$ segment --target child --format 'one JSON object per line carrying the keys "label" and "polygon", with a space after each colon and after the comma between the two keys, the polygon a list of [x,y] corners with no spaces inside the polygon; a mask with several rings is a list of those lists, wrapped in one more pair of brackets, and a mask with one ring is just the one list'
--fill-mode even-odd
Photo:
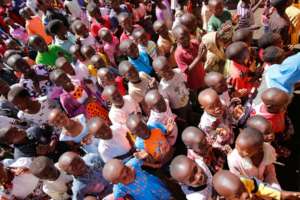
{"label": "child", "polygon": [[[300,198],[300,194],[297,192],[282,191],[269,186],[268,184],[251,177],[239,177],[228,171],[223,170],[216,173],[213,178],[213,186],[218,194],[222,196],[227,200],[240,199],[248,199],[253,197],[259,197],[263,199],[274,199],[278,200],[280,199],[284,200],[291,199],[296,199]],[[255,186],[258,190],[252,190]]]}
{"label": "child", "polygon": [[181,184],[181,189],[185,194],[187,200],[210,199],[212,196],[212,175],[209,169],[204,162],[198,159],[194,161],[187,157],[183,155],[179,155],[173,159],[170,165],[170,173],[173,178]]}
{"label": "child", "polygon": [[121,42],[120,47],[119,46],[121,52],[127,56],[130,63],[136,68],[138,72],[144,72],[149,75],[154,75],[154,72],[152,66],[152,61],[150,57],[147,53],[143,51],[139,51],[138,47],[137,46],[132,40],[128,39],[123,42]]}
{"label": "child", "polygon": [[141,110],[137,102],[136,102],[128,95],[126,95],[122,97],[118,90],[116,86],[111,85],[105,87],[103,92],[103,96],[107,98],[111,104],[111,108],[109,112],[109,118],[112,123],[113,124],[126,125],[126,123],[128,116],[132,113],[137,113],[141,112]]}
{"label": "child", "polygon": [[63,57],[59,57],[56,61],[55,66],[59,69],[63,70],[69,77],[72,81],[83,81],[82,73],[81,75],[80,73],[81,71],[77,69],[79,68],[74,67],[74,65],[69,62]]}
{"label": "child", "polygon": [[194,40],[201,41],[201,38],[203,33],[200,28],[199,28],[197,23],[197,19],[193,14],[189,13],[184,13],[180,18],[180,24],[184,26],[189,30],[191,39]]}
{"label": "child", "polygon": [[255,129],[251,128],[246,128],[241,131],[236,140],[236,144],[235,148],[232,152],[228,154],[227,158],[230,171],[235,174],[239,176],[255,177],[260,180],[268,183],[274,187],[280,189],[276,176],[275,168],[273,163],[276,162],[276,156],[275,149],[269,144],[264,142],[264,138],[262,133]]}
{"label": "child", "polygon": [[249,28],[255,24],[254,18],[254,14],[255,12],[259,7],[263,1],[261,0],[260,0],[254,5],[253,6],[251,0],[240,0],[237,6],[237,15],[239,20],[238,23],[238,27],[239,29],[244,28]]}
{"label": "child", "polygon": [[135,146],[138,152],[134,154],[136,157],[145,161],[144,165],[154,168],[159,168],[170,160],[173,153],[172,147],[168,142],[166,138],[167,133],[165,128],[162,124],[158,122],[154,124],[150,124],[148,127],[142,120],[142,116],[138,114],[130,114],[127,120],[126,125],[130,132],[136,136]]}
{"label": "child", "polygon": [[209,20],[208,23],[208,32],[215,31],[219,31],[221,28],[222,24],[230,22],[231,24],[232,18],[230,12],[226,10],[224,10],[224,0],[210,0],[209,2],[209,6],[212,13],[212,15]]}
{"label": "child", "polygon": [[48,158],[44,156],[38,156],[40,157],[35,157],[29,167],[29,171],[35,176],[44,182],[42,183],[43,187],[43,192],[44,192],[53,199],[66,199],[71,197],[68,193],[69,189],[69,185],[72,181],[72,177],[64,173],[59,171],[57,168],[57,164],[54,165],[53,161]]}
{"label": "child", "polygon": [[227,83],[225,78],[221,73],[215,72],[209,72],[211,73],[207,73],[204,79],[206,85],[211,88],[217,92],[223,105],[229,107],[231,102],[230,99]]}
{"label": "child", "polygon": [[135,41],[138,45],[139,52],[145,52],[153,59],[154,59],[158,56],[157,49],[156,43],[151,40],[148,39],[145,30],[142,28],[136,28],[135,30],[134,28],[132,35]]}
{"label": "child", "polygon": [[250,30],[246,28],[242,28],[244,29],[239,29],[233,34],[232,41],[235,42],[242,42],[246,43],[248,47],[251,47],[253,44],[253,32]]}
{"label": "child", "polygon": [[75,58],[72,63],[75,71],[76,71],[76,74],[80,75],[79,80],[82,80],[89,75],[89,73],[87,67],[85,63],[85,58],[82,54],[80,50],[81,50],[79,45],[75,44],[70,47],[70,53],[75,56],[73,57]]}
{"label": "child", "polygon": [[204,112],[201,118],[200,122],[198,126],[200,128],[204,131],[207,136],[208,140],[210,140],[213,147],[218,148],[225,152],[231,148],[227,145],[233,144],[234,134],[233,136],[232,124],[233,122],[231,117],[225,107],[221,102],[220,98],[215,90],[208,88],[210,89],[206,89],[199,93],[198,98],[199,103],[204,110]]}
{"label": "child", "polygon": [[11,18],[7,17],[3,19],[6,25],[8,25],[9,29],[9,32],[11,36],[15,39],[19,41],[24,45],[26,45],[28,41],[28,35],[24,27],[23,28],[20,24],[14,23],[14,22]]}
{"label": "child", "polygon": [[79,200],[84,199],[85,196],[89,195],[93,195],[97,196],[102,199],[103,198],[112,192],[112,188],[110,184],[104,179],[102,173],[102,169],[98,169],[88,166],[86,161],[82,159],[79,155],[73,152],[67,152],[62,154],[59,160],[58,165],[61,170],[73,176],[72,191],[72,200]]}
{"label": "child", "polygon": [[[96,52],[92,45],[82,45],[80,50],[82,55],[83,55],[85,59],[84,63],[88,66],[88,71],[89,69],[90,76],[95,77],[96,77],[97,73],[97,68],[95,67],[101,67],[108,66],[109,62],[105,54],[104,53]],[[98,55],[101,57],[101,61],[100,59],[96,60],[98,61],[96,65],[97,66],[93,66],[91,60],[91,59],[94,55]]]}
{"label": "child", "polygon": [[190,159],[195,160],[200,160],[204,162],[210,169],[213,172],[220,171],[218,170],[222,169],[226,159],[226,154],[225,154],[218,149],[211,146],[208,141],[206,137],[206,134],[196,127],[187,127],[182,133],[182,134],[181,138],[187,149],[187,155]]}
{"label": "child", "polygon": [[275,138],[274,132],[272,130],[272,125],[267,119],[262,116],[258,115],[257,115],[250,117],[247,121],[246,126],[257,130],[263,133],[264,138],[264,142],[269,143],[273,142]]}
{"label": "child", "polygon": [[35,62],[38,64],[42,64],[47,65],[48,69],[52,69],[55,65],[55,62],[58,57],[63,56],[69,61],[73,60],[72,59],[72,55],[67,52],[60,47],[56,45],[53,44],[48,46],[44,39],[41,36],[35,35],[29,37],[29,46],[34,50],[38,52],[36,58],[35,57]]}
{"label": "child", "polygon": [[18,118],[25,121],[33,123],[39,125],[47,124],[49,113],[55,106],[53,102],[51,101],[45,96],[34,99],[32,99],[29,93],[24,87],[17,85],[13,85],[10,90],[7,97],[8,101],[15,105],[20,111],[18,113]]}
{"label": "child", "polygon": [[256,68],[255,63],[254,61],[250,60],[250,52],[246,43],[240,42],[235,42],[228,46],[226,50],[226,57],[232,61],[229,70],[229,75],[230,83],[235,91],[235,94],[232,96],[243,97],[247,97],[250,93],[253,88],[257,88],[258,84],[257,81],[253,80],[252,77],[251,72],[255,72]]}
{"label": "child", "polygon": [[178,45],[175,52],[175,59],[179,69],[185,74],[187,80],[187,84],[189,88],[195,92],[204,86],[204,82],[203,81],[205,74],[203,63],[206,57],[206,49],[204,44],[199,45],[198,41],[190,40],[189,31],[183,26],[181,25],[176,27],[173,31],[175,37]]}
{"label": "child", "polygon": [[121,43],[126,40],[130,39],[133,40],[132,33],[134,29],[140,27],[139,25],[133,25],[133,21],[132,17],[129,13],[125,12],[123,12],[118,15],[118,21],[123,30],[123,32],[120,37],[120,41]]}
{"label": "child", "polygon": [[66,114],[59,109],[55,109],[50,112],[49,117],[49,123],[53,125],[62,129],[59,138],[60,141],[69,142],[79,144],[81,144],[84,150],[88,153],[98,153],[97,149],[99,141],[90,134],[89,133],[89,129],[87,119],[85,118],[83,114],[79,115],[76,116],[72,118],[68,118]]}
{"label": "child", "polygon": [[116,124],[109,126],[102,120],[99,118],[94,118],[89,124],[89,128],[90,134],[94,135],[97,138],[99,138],[98,153],[99,151],[100,156],[105,163],[115,158],[118,159],[125,160],[129,159],[132,155],[134,151],[134,148],[132,147],[132,143],[129,139],[128,133],[128,129],[126,127]]}
{"label": "child", "polygon": [[74,31],[76,35],[79,40],[81,45],[91,46],[95,49],[98,49],[100,47],[99,44],[94,37],[90,34],[89,35],[89,31],[85,24],[80,21],[76,21],[74,27]]}
{"label": "child", "polygon": [[175,122],[176,115],[173,114],[171,110],[167,99],[164,99],[162,95],[156,89],[152,89],[147,92],[144,99],[145,102],[150,111],[150,113],[147,124],[149,125],[157,122],[162,123],[165,127],[168,133],[167,138],[168,141],[172,146],[176,144],[175,143],[177,138],[178,130],[177,125]]}
{"label": "child", "polygon": [[124,164],[121,160],[114,159],[105,164],[103,171],[103,175],[106,180],[114,184],[113,188],[114,198],[119,199],[123,198],[126,199],[143,199],[147,200],[154,199],[159,199],[163,200],[168,199],[172,199],[170,193],[167,188],[163,183],[163,182],[156,177],[148,173],[141,168],[143,163],[142,161],[134,158]]}

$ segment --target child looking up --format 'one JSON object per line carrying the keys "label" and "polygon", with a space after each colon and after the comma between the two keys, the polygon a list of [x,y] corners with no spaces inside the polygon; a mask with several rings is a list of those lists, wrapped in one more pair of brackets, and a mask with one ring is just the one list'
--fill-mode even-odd
{"label": "child looking up", "polygon": [[148,173],[141,168],[143,163],[143,161],[133,158],[124,164],[121,160],[114,159],[105,164],[103,171],[103,175],[106,180],[114,184],[113,188],[114,198],[119,199],[123,198],[126,199],[146,199],[144,200],[158,199],[162,200],[167,199],[171,199],[171,195],[167,188],[163,183],[163,182],[156,177]]}
{"label": "child looking up", "polygon": [[208,32],[215,31],[219,31],[221,28],[222,24],[223,24],[226,22],[231,22],[232,20],[232,18],[230,12],[226,10],[224,10],[224,0],[210,0],[209,2],[209,6],[212,13],[212,15],[209,20],[208,23]]}
{"label": "child looking up", "polygon": [[274,141],[275,137],[274,133],[272,130],[272,124],[267,119],[260,115],[256,115],[251,117],[247,120],[246,126],[257,130],[263,133],[264,138],[264,142],[270,143]]}

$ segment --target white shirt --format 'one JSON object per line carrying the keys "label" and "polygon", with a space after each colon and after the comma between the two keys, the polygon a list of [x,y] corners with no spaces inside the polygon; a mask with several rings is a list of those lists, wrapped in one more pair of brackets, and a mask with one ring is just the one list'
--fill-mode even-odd
{"label": "white shirt", "polygon": [[124,95],[126,96],[123,96],[124,102],[124,104],[122,108],[118,108],[112,104],[111,109],[109,112],[109,118],[112,123],[113,124],[126,125],[126,122],[128,118],[129,114],[141,112],[141,110],[138,103],[134,100],[128,95]]}
{"label": "white shirt", "polygon": [[13,182],[12,180],[13,187],[10,193],[12,195],[16,197],[21,199],[25,199],[28,195],[32,193],[37,186],[39,181],[40,180],[33,175],[29,173],[25,173],[14,177]]}
{"label": "white shirt", "polygon": [[159,91],[163,96],[169,100],[171,108],[176,109],[184,107],[188,104],[189,98],[189,92],[187,87],[186,86],[186,81],[183,74],[182,73],[179,69],[173,69],[174,73],[174,77],[170,80],[166,80],[162,78],[159,85]]}
{"label": "white shirt", "polygon": [[115,157],[123,155],[129,152],[131,148],[131,146],[126,136],[128,131],[127,127],[115,124],[111,126],[110,127],[112,131],[112,139],[106,140],[99,139],[99,142],[98,151],[100,155],[104,162],[107,162]]}
{"label": "white shirt", "polygon": [[149,75],[144,72],[139,72],[139,76],[141,80],[139,83],[133,83],[129,82],[128,85],[128,93],[135,101],[139,103],[143,101],[145,95],[148,90],[149,83],[153,80],[152,79]]}

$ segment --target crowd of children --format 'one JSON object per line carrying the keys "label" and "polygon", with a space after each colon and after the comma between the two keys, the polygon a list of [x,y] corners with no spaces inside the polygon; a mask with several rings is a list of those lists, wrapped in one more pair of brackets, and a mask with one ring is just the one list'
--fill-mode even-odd
{"label": "crowd of children", "polygon": [[[297,47],[300,37],[300,6],[297,0],[243,0],[235,1],[213,0],[0,0],[0,200],[215,200],[219,199],[234,200],[262,199],[289,200],[300,199],[300,161],[299,113],[300,53]],[[225,7],[235,5],[235,9],[229,11]],[[261,17],[256,11],[262,12]]]}

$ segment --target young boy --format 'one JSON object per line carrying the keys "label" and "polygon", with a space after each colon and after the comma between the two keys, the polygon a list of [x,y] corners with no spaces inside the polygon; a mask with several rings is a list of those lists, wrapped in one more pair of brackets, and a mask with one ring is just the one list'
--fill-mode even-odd
{"label": "young boy", "polygon": [[37,57],[36,55],[35,62],[38,64],[42,64],[47,65],[49,69],[51,69],[55,66],[55,62],[58,57],[63,56],[69,61],[73,60],[72,59],[72,55],[67,52],[60,47],[54,44],[47,46],[47,44],[44,39],[41,36],[35,35],[29,37],[29,41],[28,42],[30,47],[34,50],[38,52]]}
{"label": "young boy", "polygon": [[126,123],[128,116],[132,113],[137,113],[141,112],[141,110],[137,102],[136,102],[128,95],[126,95],[122,97],[116,86],[112,85],[104,87],[103,96],[107,98],[112,105],[108,115],[110,120],[112,124],[126,125]]}
{"label": "young boy", "polygon": [[272,130],[272,125],[267,119],[260,115],[256,115],[251,117],[247,120],[246,126],[257,130],[263,133],[264,138],[264,142],[269,143],[273,142],[275,138],[274,132]]}
{"label": "young boy", "polygon": [[[300,194],[297,192],[282,191],[269,186],[268,184],[251,177],[235,176],[237,175],[225,170],[223,170],[216,173],[213,178],[213,186],[217,193],[222,196],[227,200],[242,199],[250,199],[253,197],[258,197],[264,199],[273,199],[277,200],[298,199],[300,198]],[[257,190],[253,190],[253,188],[257,188]]]}
{"label": "young boy", "polygon": [[79,73],[81,72],[80,69],[77,68],[66,59],[64,57],[60,57],[56,60],[55,65],[58,69],[59,69],[63,70],[68,76],[71,80],[72,81],[83,81],[84,77]]}
{"label": "young boy", "polygon": [[170,173],[173,178],[181,184],[181,189],[185,194],[187,200],[193,200],[208,199],[212,198],[212,175],[209,169],[205,163],[201,160],[197,159],[198,160],[193,160],[183,155],[179,155],[173,159],[170,165]]}
{"label": "young boy", "polygon": [[208,88],[210,89],[206,89],[199,93],[198,99],[199,103],[204,110],[204,112],[199,123],[198,127],[202,129],[206,133],[207,137],[211,142],[213,147],[218,148],[225,152],[230,149],[229,144],[230,146],[233,142],[234,137],[233,133],[232,126],[233,121],[226,108],[221,102],[220,98],[215,90]]}
{"label": "young boy", "polygon": [[131,114],[128,118],[126,124],[130,132],[136,136],[135,145],[138,152],[134,154],[136,157],[145,161],[144,165],[154,168],[159,168],[170,160],[173,152],[171,146],[168,142],[166,138],[167,133],[165,127],[160,123],[151,124],[150,123],[148,127],[142,120],[142,116],[138,114]]}
{"label": "young boy", "polygon": [[163,183],[163,182],[156,177],[148,173],[141,168],[143,163],[143,161],[133,158],[125,164],[120,160],[114,159],[105,164],[103,171],[103,175],[106,180],[114,184],[113,191],[115,199],[138,199],[153,200],[151,199],[163,200],[172,199],[170,193],[167,188]]}
{"label": "young boy", "polygon": [[195,40],[190,40],[190,34],[187,28],[181,25],[180,25],[173,29],[173,32],[177,42],[177,47],[175,53],[175,59],[179,69],[185,74],[187,82],[188,87],[195,92],[200,89],[204,87],[204,78],[205,74],[203,62],[205,61],[206,55],[206,49],[204,44],[199,44],[199,42]]}
{"label": "young boy", "polygon": [[144,72],[149,75],[154,75],[154,72],[152,66],[152,61],[150,57],[147,53],[143,51],[139,51],[138,47],[137,46],[132,40],[129,39],[122,42],[121,41],[120,48],[119,46],[121,52],[127,56],[130,63],[136,68],[138,72]]}
{"label": "young boy", "polygon": [[110,194],[112,190],[112,186],[104,179],[102,173],[102,169],[98,169],[88,166],[86,162],[77,154],[73,152],[64,152],[59,159],[58,165],[61,170],[73,176],[72,193],[72,200],[83,200],[85,196],[91,195],[95,195],[101,199]]}
{"label": "young boy", "polygon": [[232,20],[232,18],[230,12],[226,10],[224,10],[224,0],[210,0],[209,2],[209,6],[212,13],[212,15],[209,20],[208,23],[208,32],[215,31],[219,31],[221,28],[222,24],[226,23],[227,22],[231,22]]}
{"label": "young boy", "polygon": [[117,159],[126,160],[131,157],[134,151],[134,149],[132,146],[132,142],[129,140],[128,135],[128,129],[122,125],[114,124],[110,126],[107,125],[104,121],[99,118],[94,118],[89,124],[89,131],[92,136],[93,134],[95,138],[99,138],[98,153],[99,151],[100,156],[105,163],[115,158]]}
{"label": "young boy", "polygon": [[88,29],[85,24],[80,21],[76,21],[74,25],[74,31],[76,35],[79,40],[81,45],[91,46],[96,49],[99,48],[99,44],[96,40],[90,33]]}
{"label": "young boy", "polygon": [[196,127],[187,127],[182,133],[182,134],[181,138],[187,149],[187,155],[190,159],[195,160],[200,160],[204,162],[210,169],[213,172],[215,172],[221,169],[222,169],[226,159],[226,154],[225,154],[216,148],[213,148],[209,143],[206,137],[206,134]]}
{"label": "young boy", "polygon": [[35,176],[44,182],[42,183],[43,187],[43,192],[44,192],[53,199],[65,199],[70,198],[69,189],[70,189],[68,185],[72,182],[72,177],[64,173],[59,171],[59,169],[57,169],[57,164],[54,164],[53,161],[48,158],[44,156],[38,156],[40,157],[35,157],[29,167],[29,171]]}
{"label": "young boy", "polygon": [[202,34],[201,29],[197,26],[200,24],[197,24],[197,19],[193,14],[189,13],[184,13],[180,18],[180,24],[181,24],[187,28],[189,30],[191,39],[192,39],[196,40],[201,41]]}
{"label": "young boy", "polygon": [[136,28],[140,28],[140,26],[136,24],[134,26],[133,23],[132,15],[126,12],[121,12],[118,16],[118,21],[123,30],[123,31],[120,37],[120,41],[121,43],[126,40],[130,39],[133,40],[132,33],[135,27]]}
{"label": "young boy", "polygon": [[238,27],[239,29],[244,28],[249,28],[255,24],[254,18],[254,14],[255,12],[259,7],[263,1],[261,0],[260,0],[254,5],[253,6],[251,0],[240,0],[237,6],[238,25]]}
{"label": "young boy", "polygon": [[242,130],[238,136],[236,140],[236,144],[235,148],[232,152],[228,154],[227,158],[230,171],[235,174],[239,176],[255,177],[260,180],[268,183],[274,187],[280,189],[280,187],[276,177],[274,162],[276,162],[276,156],[275,149],[269,144],[264,142],[264,138],[262,133],[255,129],[249,127]]}

